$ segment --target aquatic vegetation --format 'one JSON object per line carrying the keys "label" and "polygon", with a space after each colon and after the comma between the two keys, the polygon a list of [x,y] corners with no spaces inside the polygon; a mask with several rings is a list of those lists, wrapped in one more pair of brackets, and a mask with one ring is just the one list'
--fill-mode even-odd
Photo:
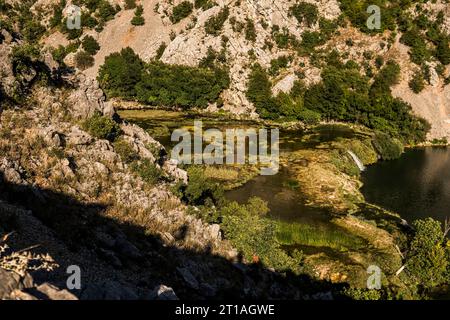
{"label": "aquatic vegetation", "polygon": [[358,249],[363,248],[365,244],[365,241],[358,237],[348,233],[341,229],[323,225],[311,225],[296,223],[277,221],[279,229],[277,233],[277,238],[283,245],[298,245],[318,247],[326,247],[339,250]]}

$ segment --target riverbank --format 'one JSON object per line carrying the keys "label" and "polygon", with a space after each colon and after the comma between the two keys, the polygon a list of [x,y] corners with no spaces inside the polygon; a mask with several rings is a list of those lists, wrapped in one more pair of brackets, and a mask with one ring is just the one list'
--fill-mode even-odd
{"label": "riverbank", "polygon": [[[201,117],[205,127],[214,127],[223,130],[228,127],[268,126],[280,128],[280,162],[282,175],[261,178],[256,166],[203,166],[203,172],[206,177],[237,194],[241,204],[254,195],[260,197],[269,202],[273,224],[279,229],[277,238],[288,253],[297,248],[305,253],[305,261],[314,277],[338,283],[345,282],[360,288],[366,288],[367,268],[371,265],[376,265],[382,268],[385,279],[388,283],[396,283],[400,280],[394,273],[401,267],[402,259],[397,247],[402,248],[404,240],[403,225],[399,216],[366,203],[361,191],[360,170],[350,152],[365,166],[375,163],[384,157],[388,157],[387,153],[381,154],[374,146],[375,133],[363,127],[336,123],[305,127],[295,123],[286,124],[271,122],[230,120],[226,115],[216,115],[212,117]],[[167,139],[173,129],[184,127],[191,127],[198,114],[184,114],[173,111],[167,114],[161,111],[123,111],[119,113],[122,117],[138,124],[147,130],[159,130],[161,143],[169,145]],[[287,212],[290,220],[285,220]],[[161,126],[167,130],[160,130]]]}
{"label": "riverbank", "polygon": [[323,241],[323,232],[320,228],[308,233],[307,241],[298,235],[298,231],[305,229],[294,224],[280,224],[283,235],[281,240],[290,239],[289,244],[299,247],[309,253],[306,260],[319,278],[337,282],[347,282],[356,287],[366,287],[367,269],[371,264],[381,267],[386,283],[398,283],[401,279],[394,274],[401,267],[402,258],[397,248],[403,248],[405,240],[405,227],[401,218],[396,214],[368,204],[361,192],[360,170],[349,152],[350,150],[365,167],[378,162],[382,157],[373,146],[374,133],[364,128],[341,127],[341,133],[328,140],[313,130],[311,134],[304,136],[303,141],[306,148],[295,151],[283,157],[281,162],[289,171],[291,176],[298,184],[298,189],[306,200],[308,205],[329,212],[329,224],[334,231],[328,231],[327,241]]}

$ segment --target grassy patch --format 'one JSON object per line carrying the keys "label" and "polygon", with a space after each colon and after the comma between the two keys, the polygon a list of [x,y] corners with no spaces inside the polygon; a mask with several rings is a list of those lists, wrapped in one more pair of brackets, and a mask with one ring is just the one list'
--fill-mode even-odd
{"label": "grassy patch", "polygon": [[329,228],[322,226],[314,226],[297,223],[290,223],[279,221],[278,226],[277,239],[284,245],[299,245],[319,247],[326,247],[339,250],[346,251],[349,249],[358,249],[364,246],[365,243],[362,239],[347,233],[337,228]]}
{"label": "grassy patch", "polygon": [[215,182],[221,183],[225,191],[237,188],[241,186],[249,181],[259,174],[259,169],[255,166],[249,165],[241,166],[237,166],[224,165],[220,166],[204,166],[204,175],[209,179]]}

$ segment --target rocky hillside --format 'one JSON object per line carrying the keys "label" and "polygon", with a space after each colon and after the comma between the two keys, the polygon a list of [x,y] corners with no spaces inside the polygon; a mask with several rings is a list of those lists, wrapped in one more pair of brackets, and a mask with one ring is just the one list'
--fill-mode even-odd
{"label": "rocky hillside", "polygon": [[[85,27],[81,36],[90,35],[98,41],[100,48],[95,54],[93,65],[84,71],[88,78],[96,78],[99,69],[108,55],[129,46],[146,62],[156,58],[166,63],[196,66],[206,57],[211,47],[228,68],[231,81],[229,88],[222,93],[219,105],[212,103],[209,108],[216,111],[218,106],[235,114],[257,116],[257,110],[246,94],[251,66],[258,63],[271,71],[272,93],[289,92],[297,80],[302,80],[307,86],[320,82],[324,66],[318,63],[317,57],[337,49],[344,63],[350,60],[359,63],[360,74],[373,74],[386,61],[393,60],[401,65],[401,77],[393,89],[393,95],[411,104],[414,113],[428,120],[432,125],[428,139],[450,137],[450,119],[448,78],[450,74],[447,58],[439,60],[437,55],[432,55],[437,38],[430,35],[424,45],[426,49],[418,49],[411,42],[406,45],[401,36],[408,32],[398,25],[398,29],[383,26],[392,15],[397,15],[396,1],[382,9],[383,30],[373,33],[366,33],[361,19],[353,21],[354,17],[364,16],[365,12],[357,12],[345,1],[239,1],[187,1],[179,0],[168,2],[154,0],[150,1],[114,1],[109,2],[120,9],[99,28]],[[450,28],[450,10],[445,0],[440,0],[418,5],[412,4],[402,7],[400,22],[406,17],[419,26],[420,32],[434,35],[438,32],[448,36]],[[54,27],[41,41],[48,47],[56,47],[61,44],[66,46],[74,42]],[[56,0],[39,0],[33,5],[35,9],[51,16],[55,6],[62,5]],[[130,22],[134,15],[134,3],[142,4],[144,24],[134,25]],[[424,61],[416,62],[411,54],[416,50],[427,50]],[[70,65],[74,65],[75,52],[68,54],[65,61]],[[413,80],[420,83],[420,91],[411,85]],[[364,9],[365,1],[360,0],[358,10]],[[427,26],[434,22],[439,26],[437,30]],[[299,7],[297,3],[313,5],[311,7]],[[83,10],[92,12],[85,4]],[[302,10],[311,12],[309,18]],[[448,41],[442,44],[448,50]],[[71,4],[67,0],[66,9]],[[416,76],[423,73],[419,80]]]}

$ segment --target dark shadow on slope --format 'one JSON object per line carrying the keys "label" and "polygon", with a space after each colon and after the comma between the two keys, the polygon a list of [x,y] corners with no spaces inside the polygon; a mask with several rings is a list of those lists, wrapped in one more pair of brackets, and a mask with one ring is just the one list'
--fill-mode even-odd
{"label": "dark shadow on slope", "polygon": [[[159,237],[150,235],[140,226],[127,224],[104,216],[107,206],[93,203],[85,204],[63,194],[28,186],[14,185],[4,181],[2,172],[0,175],[0,200],[32,212],[26,213],[36,218],[45,225],[40,227],[26,220],[9,216],[0,210],[0,231],[16,231],[13,243],[19,249],[38,244],[33,253],[49,253],[61,267],[52,272],[36,272],[32,274],[37,283],[47,281],[63,289],[68,276],[65,272],[67,266],[74,264],[82,269],[82,289],[71,291],[82,299],[108,299],[145,298],[155,286],[162,284],[172,287],[180,299],[192,300],[203,299],[295,299],[321,292],[338,292],[343,286],[312,279],[307,276],[298,276],[291,273],[282,274],[271,271],[260,265],[247,266],[240,263],[234,263],[220,256],[212,255],[208,247],[203,253],[165,245]],[[179,238],[185,236],[187,226],[178,233]]]}

